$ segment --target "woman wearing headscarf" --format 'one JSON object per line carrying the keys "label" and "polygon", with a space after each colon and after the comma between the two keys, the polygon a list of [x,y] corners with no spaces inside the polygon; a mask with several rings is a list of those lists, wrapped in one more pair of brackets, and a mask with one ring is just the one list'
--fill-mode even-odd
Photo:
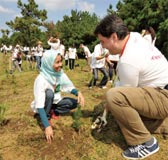
{"label": "woman wearing headscarf", "polygon": [[[62,113],[66,113],[73,109],[77,107],[78,103],[82,106],[84,106],[84,98],[81,92],[80,92],[76,89],[71,81],[65,73],[63,72],[62,67],[62,59],[61,54],[57,52],[52,50],[52,52],[45,53],[42,59],[42,63],[39,75],[37,77],[35,80],[34,85],[34,96],[35,98],[31,106],[34,112],[38,113],[41,119],[43,125],[45,129],[45,135],[47,140],[50,144],[53,137],[53,130],[50,121],[52,115],[52,111],[54,114],[58,115]],[[76,99],[68,97],[63,97],[61,96],[61,92],[71,93],[77,96],[78,98]]]}

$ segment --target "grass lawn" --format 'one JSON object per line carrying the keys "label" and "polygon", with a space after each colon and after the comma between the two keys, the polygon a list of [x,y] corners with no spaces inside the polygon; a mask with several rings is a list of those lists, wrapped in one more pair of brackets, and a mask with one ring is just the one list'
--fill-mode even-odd
{"label": "grass lawn", "polygon": [[[78,89],[82,92],[85,98],[86,105],[82,109],[82,115],[81,120],[82,124],[79,132],[76,132],[72,126],[73,122],[72,113],[61,116],[59,120],[53,120],[54,126],[54,138],[51,144],[48,144],[45,140],[44,132],[39,126],[37,122],[33,117],[33,113],[30,107],[30,104],[34,98],[33,95],[33,87],[34,81],[39,72],[34,69],[30,69],[25,61],[23,61],[23,72],[19,73],[17,70],[12,74],[9,73],[9,53],[6,57],[0,52],[0,107],[5,107],[5,113],[0,125],[0,160],[123,160],[121,153],[127,146],[121,133],[116,123],[111,114],[108,115],[108,124],[100,133],[90,130],[93,119],[100,114],[102,114],[102,107],[105,92],[112,86],[109,82],[107,85],[107,89],[101,89],[97,87],[92,89],[88,89],[87,85],[92,76],[91,72],[90,72],[85,60],[80,59],[76,62],[80,66],[75,68],[75,70],[71,71],[64,67],[65,71],[76,87]],[[168,152],[167,141],[160,135],[154,135],[158,140],[160,147],[160,151],[146,159],[149,160],[168,160]],[[70,96],[74,95],[67,95]]]}

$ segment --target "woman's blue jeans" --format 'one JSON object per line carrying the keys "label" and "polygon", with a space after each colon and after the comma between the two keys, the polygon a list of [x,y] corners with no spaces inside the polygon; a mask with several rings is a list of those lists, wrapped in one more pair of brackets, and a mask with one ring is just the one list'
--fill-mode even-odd
{"label": "woman's blue jeans", "polygon": [[77,103],[78,104],[76,99],[68,97],[64,97],[61,101],[56,104],[53,104],[53,108],[55,113],[57,114],[61,114],[70,112],[70,110],[75,109],[77,107]]}
{"label": "woman's blue jeans", "polygon": [[75,109],[77,107],[77,103],[78,104],[76,99],[68,97],[65,97],[60,101],[56,104],[53,104],[54,94],[54,93],[51,89],[47,89],[46,92],[45,106],[44,108],[46,113],[49,118],[50,116],[50,112],[52,108],[56,114],[58,114],[67,113],[71,111],[69,110]]}

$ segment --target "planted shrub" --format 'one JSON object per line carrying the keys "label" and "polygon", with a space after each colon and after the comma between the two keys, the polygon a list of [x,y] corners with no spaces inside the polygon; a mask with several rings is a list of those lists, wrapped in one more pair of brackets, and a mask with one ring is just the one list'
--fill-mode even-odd
{"label": "planted shrub", "polygon": [[75,130],[75,131],[79,132],[80,129],[82,124],[81,120],[82,114],[81,107],[82,106],[78,105],[74,113],[73,114],[73,122],[72,126]]}
{"label": "planted shrub", "polygon": [[5,116],[3,115],[5,115],[6,107],[4,104],[0,104],[0,125],[2,125],[4,120],[5,120]]}

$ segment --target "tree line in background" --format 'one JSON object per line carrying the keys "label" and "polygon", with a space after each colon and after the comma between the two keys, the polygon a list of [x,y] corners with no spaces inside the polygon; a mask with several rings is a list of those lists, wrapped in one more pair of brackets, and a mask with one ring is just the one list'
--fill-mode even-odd
{"label": "tree line in background", "polygon": [[[75,44],[78,49],[81,42],[89,47],[92,52],[95,45],[98,41],[93,32],[100,19],[95,13],[91,14],[87,11],[83,11],[71,10],[71,15],[69,16],[65,15],[62,21],[52,22],[47,21],[47,10],[39,10],[38,6],[34,0],[28,0],[28,3],[24,4],[21,0],[18,0],[17,5],[21,12],[22,17],[17,17],[12,21],[6,23],[11,30],[11,31],[3,29],[1,30],[2,36],[0,39],[0,44],[4,43],[4,44],[8,45],[10,44],[14,45],[18,44],[31,47],[35,45],[38,40],[42,41],[45,49],[47,46],[47,41],[50,36],[56,36],[61,39],[65,46],[69,47],[74,44]],[[119,15],[123,19],[125,23],[128,27],[130,31],[135,31],[139,32],[148,26],[152,26],[155,30],[157,36],[156,45],[168,59],[168,1],[162,0],[143,0],[120,0],[117,5],[115,10],[113,10],[113,6],[109,3],[109,7],[107,10],[107,14],[115,13]]]}

